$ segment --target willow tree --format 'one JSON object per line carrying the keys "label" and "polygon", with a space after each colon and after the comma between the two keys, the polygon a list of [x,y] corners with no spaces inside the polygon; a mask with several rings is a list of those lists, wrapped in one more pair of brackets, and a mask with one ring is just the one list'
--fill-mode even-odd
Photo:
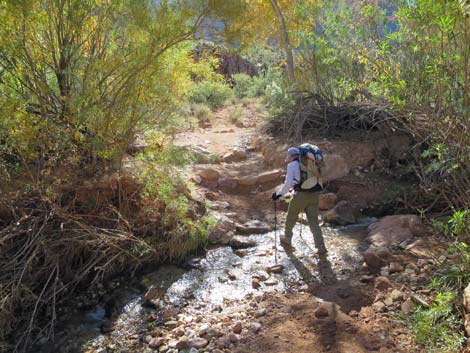
{"label": "willow tree", "polygon": [[99,158],[111,158],[122,152],[138,131],[150,126],[158,126],[162,112],[172,110],[171,104],[181,77],[190,73],[177,69],[185,65],[189,49],[183,44],[191,38],[200,24],[206,7],[203,0],[156,1],[148,0],[36,0],[20,1],[8,0],[0,2],[0,119],[2,148],[4,153],[22,161],[24,165],[35,166],[40,170],[55,161],[73,160],[78,164],[94,162]]}

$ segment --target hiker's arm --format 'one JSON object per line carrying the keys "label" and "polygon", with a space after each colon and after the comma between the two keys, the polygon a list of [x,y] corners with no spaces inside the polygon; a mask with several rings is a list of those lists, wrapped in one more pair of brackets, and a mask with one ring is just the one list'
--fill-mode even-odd
{"label": "hiker's arm", "polygon": [[282,195],[286,194],[293,185],[295,180],[295,176],[296,164],[292,163],[290,163],[287,168],[287,172],[284,184],[281,190],[277,192],[277,195]]}

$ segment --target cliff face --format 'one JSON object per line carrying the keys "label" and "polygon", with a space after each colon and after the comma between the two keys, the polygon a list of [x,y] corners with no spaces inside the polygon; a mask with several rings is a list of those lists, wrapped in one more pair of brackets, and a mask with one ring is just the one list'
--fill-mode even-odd
{"label": "cliff face", "polygon": [[208,43],[200,43],[194,51],[194,60],[199,61],[204,55],[211,55],[221,60],[219,66],[216,70],[216,72],[222,74],[229,82],[231,79],[233,74],[244,73],[253,76],[257,74],[257,67],[251,63],[236,52]]}

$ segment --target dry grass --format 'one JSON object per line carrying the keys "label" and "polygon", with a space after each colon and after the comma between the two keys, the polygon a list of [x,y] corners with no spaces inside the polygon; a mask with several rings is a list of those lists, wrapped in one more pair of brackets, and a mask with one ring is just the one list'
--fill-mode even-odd
{"label": "dry grass", "polygon": [[[38,334],[53,339],[57,306],[74,291],[94,285],[116,274],[131,274],[148,262],[156,263],[181,257],[201,245],[200,239],[191,234],[180,233],[176,236],[174,232],[162,226],[161,215],[165,213],[164,204],[141,199],[139,185],[129,180],[121,183],[112,179],[77,189],[62,196],[69,201],[65,204],[52,203],[40,197],[31,198],[31,194],[21,199],[0,199],[0,256],[0,351],[23,351],[33,343]],[[2,347],[1,341],[15,344]],[[149,217],[149,208],[152,212],[153,217]]]}

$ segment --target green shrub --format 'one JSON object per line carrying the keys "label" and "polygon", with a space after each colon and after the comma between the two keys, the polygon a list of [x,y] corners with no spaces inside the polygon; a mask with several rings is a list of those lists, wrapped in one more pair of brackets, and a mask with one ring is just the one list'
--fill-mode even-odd
{"label": "green shrub", "polygon": [[465,339],[464,333],[462,327],[462,320],[459,314],[454,308],[454,302],[456,295],[454,292],[438,293],[431,307],[427,308],[418,308],[411,318],[411,322],[417,341],[425,345],[429,352],[437,352],[441,353],[448,352],[459,352]]}
{"label": "green shrub", "polygon": [[206,80],[199,83],[194,86],[190,94],[190,101],[193,103],[199,103],[208,105],[212,110],[218,109],[224,107],[230,99],[234,97],[233,90],[229,86],[224,83],[215,81],[210,81]]}
{"label": "green shrub", "polygon": [[207,104],[199,103],[192,103],[191,106],[190,112],[197,120],[199,125],[209,122],[212,113],[211,109]]}
{"label": "green shrub", "polygon": [[234,88],[235,95],[239,98],[252,97],[254,96],[252,94],[253,78],[248,75],[244,73],[239,73],[237,74],[232,75],[232,77],[235,83]]}
{"label": "green shrub", "polygon": [[236,105],[238,106],[235,106],[230,110],[229,115],[230,121],[234,124],[240,122],[243,114],[243,109],[240,105]]}

